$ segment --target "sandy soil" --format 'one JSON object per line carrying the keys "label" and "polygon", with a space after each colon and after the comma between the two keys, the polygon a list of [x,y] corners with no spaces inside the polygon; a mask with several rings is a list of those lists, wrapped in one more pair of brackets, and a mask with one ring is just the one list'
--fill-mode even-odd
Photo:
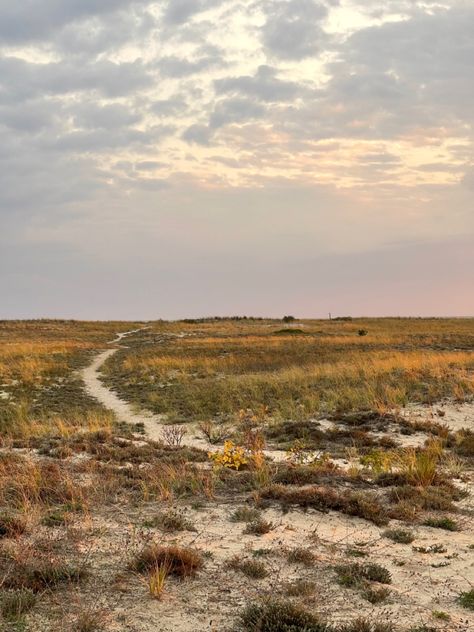
{"label": "sandy soil", "polygon": [[[154,530],[141,533],[140,538],[189,545],[207,553],[206,565],[197,578],[182,582],[169,580],[163,601],[143,600],[144,586],[139,579],[130,579],[120,609],[124,623],[115,629],[133,632],[200,632],[205,630],[224,631],[231,628],[237,613],[246,603],[265,595],[282,594],[282,584],[299,579],[314,581],[317,587],[313,594],[301,600],[308,609],[320,612],[332,621],[347,621],[361,615],[390,621],[407,627],[422,623],[447,632],[467,632],[474,629],[474,620],[470,612],[457,605],[456,596],[474,585],[473,522],[474,508],[472,496],[459,503],[460,512],[453,515],[462,529],[456,533],[420,526],[413,527],[416,546],[444,545],[443,553],[423,553],[415,551],[412,545],[397,544],[382,536],[384,529],[360,519],[331,512],[324,514],[313,511],[290,510],[285,514],[276,509],[267,509],[263,516],[275,526],[268,534],[261,536],[242,535],[244,524],[229,521],[229,517],[239,499],[234,499],[232,504],[214,503],[198,509],[185,508],[197,531],[166,535]],[[357,547],[368,554],[361,560],[381,563],[392,573],[391,596],[381,605],[372,605],[355,590],[339,586],[335,580],[334,563],[351,561],[346,549]],[[98,355],[82,374],[88,392],[116,414],[119,420],[130,423],[143,423],[149,438],[160,440],[162,418],[143,412],[138,412],[100,382],[100,367],[120,347],[114,347]],[[156,505],[149,505],[136,516],[116,514],[94,518],[98,534],[95,550],[97,556],[105,559],[121,540],[129,542],[137,538],[136,524],[156,512]],[[432,408],[412,405],[402,413],[412,418],[433,418],[456,430],[462,427],[474,428],[474,405],[443,404]],[[265,549],[266,553],[257,559],[263,561],[269,570],[269,577],[260,580],[250,579],[225,565],[234,553],[250,558],[256,549]],[[307,547],[315,554],[315,565],[307,568],[287,562],[285,552],[291,547]],[[206,449],[217,449],[189,432],[182,443]],[[419,433],[405,439],[415,445],[423,442],[427,435]],[[277,460],[286,457],[282,451],[268,451],[267,455]],[[448,621],[438,620],[433,612],[447,612]],[[390,528],[408,528],[404,524],[391,521]],[[126,332],[113,341],[114,346],[131,332]],[[464,485],[472,489],[472,480]]]}

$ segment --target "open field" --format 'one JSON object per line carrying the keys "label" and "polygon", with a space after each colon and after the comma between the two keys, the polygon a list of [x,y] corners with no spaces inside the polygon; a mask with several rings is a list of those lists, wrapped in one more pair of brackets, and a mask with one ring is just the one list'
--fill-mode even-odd
{"label": "open field", "polygon": [[[280,322],[265,320],[132,323],[0,322],[0,599],[0,631],[231,632],[466,632],[474,627],[474,320],[373,320]],[[115,335],[140,329],[118,340]]]}

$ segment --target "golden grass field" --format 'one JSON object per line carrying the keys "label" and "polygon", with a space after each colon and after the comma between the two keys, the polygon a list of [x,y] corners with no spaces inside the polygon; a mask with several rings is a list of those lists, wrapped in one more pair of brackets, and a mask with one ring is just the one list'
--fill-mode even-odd
{"label": "golden grass field", "polygon": [[[278,321],[243,319],[145,323],[50,321],[0,321],[0,632],[382,632],[468,632],[474,628],[474,319],[384,319]],[[83,372],[106,349],[116,350],[100,369],[101,381],[132,406],[131,421],[146,413],[144,424],[127,424],[116,410],[86,391]],[[109,344],[119,333],[138,329],[117,343]]]}
{"label": "golden grass field", "polygon": [[[175,337],[165,324],[156,326],[135,341],[133,349],[118,354],[109,361],[105,371],[109,382],[128,399],[176,420],[204,419],[236,414],[241,409],[267,407],[271,415],[279,419],[302,419],[330,412],[369,409],[384,411],[414,402],[432,403],[447,396],[462,401],[474,394],[473,320],[362,319],[351,321],[306,321],[290,325],[269,321],[251,321],[181,324],[180,331],[185,337]],[[359,330],[368,331],[367,335],[359,336]]]}

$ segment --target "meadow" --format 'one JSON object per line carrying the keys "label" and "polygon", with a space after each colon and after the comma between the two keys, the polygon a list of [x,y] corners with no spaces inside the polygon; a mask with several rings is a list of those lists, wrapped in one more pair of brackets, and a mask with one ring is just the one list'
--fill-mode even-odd
{"label": "meadow", "polygon": [[[324,320],[208,319],[149,323],[49,321],[0,321],[0,629],[4,632],[185,632],[211,630],[238,632],[468,632],[474,624],[474,503],[474,319],[390,319]],[[98,370],[101,382],[131,406],[129,416],[86,391],[83,372],[106,348],[115,350]],[[139,330],[112,344],[118,333]]]}
{"label": "meadow", "polygon": [[321,414],[354,410],[373,410],[384,411],[413,402],[432,403],[448,396],[462,402],[474,394],[473,320],[361,319],[346,321],[307,321],[290,325],[269,321],[234,321],[195,323],[182,323],[179,338],[164,325],[156,325],[131,343],[134,347],[114,355],[105,367],[106,381],[128,400],[158,413],[165,413],[172,421],[203,420],[235,415],[242,409],[268,409],[270,415],[279,420],[302,420]]}

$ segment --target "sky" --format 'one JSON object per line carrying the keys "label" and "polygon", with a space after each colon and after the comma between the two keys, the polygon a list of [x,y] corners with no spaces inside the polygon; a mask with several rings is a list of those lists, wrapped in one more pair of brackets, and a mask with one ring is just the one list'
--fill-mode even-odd
{"label": "sky", "polygon": [[468,0],[129,0],[0,0],[0,318],[165,319],[211,315],[241,315],[319,317],[343,315],[474,316],[474,1]]}

